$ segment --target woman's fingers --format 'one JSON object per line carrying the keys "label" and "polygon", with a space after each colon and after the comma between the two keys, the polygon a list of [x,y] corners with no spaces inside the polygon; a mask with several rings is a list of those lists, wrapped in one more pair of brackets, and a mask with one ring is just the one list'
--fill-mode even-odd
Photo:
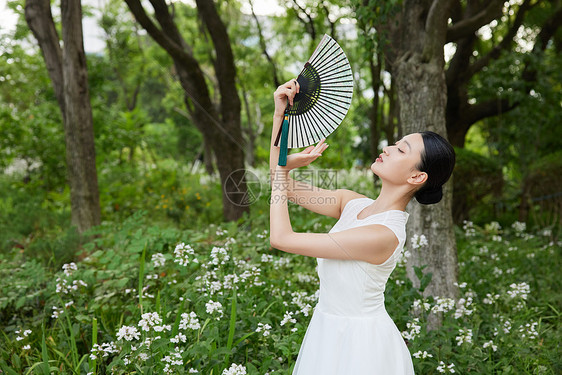
{"label": "woman's fingers", "polygon": [[299,92],[300,88],[300,86],[297,81],[296,79],[292,79],[285,84],[287,97],[291,106],[293,105],[293,100],[295,95]]}
{"label": "woman's fingers", "polygon": [[323,147],[325,140],[325,138],[323,138],[315,147],[313,151],[312,150],[313,154],[315,152],[319,152]]}

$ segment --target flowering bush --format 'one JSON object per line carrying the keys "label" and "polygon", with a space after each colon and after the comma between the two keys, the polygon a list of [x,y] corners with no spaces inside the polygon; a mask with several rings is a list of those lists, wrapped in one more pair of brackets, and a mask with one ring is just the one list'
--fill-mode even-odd
{"label": "flowering bush", "polygon": [[[0,368],[3,373],[49,372],[97,374],[157,373],[200,374],[290,374],[307,326],[318,298],[318,281],[315,259],[280,252],[270,248],[267,227],[267,202],[263,201],[251,209],[255,212],[241,222],[183,230],[167,225],[160,227],[147,223],[149,215],[140,211],[120,222],[107,222],[92,231],[91,241],[82,245],[73,260],[54,270],[16,251],[0,255],[0,319],[5,336],[0,341]],[[387,285],[385,294],[386,306],[412,353],[416,374],[455,373],[493,373],[501,369],[513,373],[555,374],[559,366],[551,361],[558,356],[559,292],[553,277],[560,267],[559,243],[550,242],[550,237],[519,224],[499,226],[496,222],[483,227],[467,222],[458,229],[459,297],[455,299],[444,296],[424,297],[406,276],[407,255],[428,245],[426,237],[421,233],[411,239]],[[298,231],[327,231],[335,221],[302,211],[295,226]],[[428,321],[435,314],[442,316],[442,327],[427,332]]]}

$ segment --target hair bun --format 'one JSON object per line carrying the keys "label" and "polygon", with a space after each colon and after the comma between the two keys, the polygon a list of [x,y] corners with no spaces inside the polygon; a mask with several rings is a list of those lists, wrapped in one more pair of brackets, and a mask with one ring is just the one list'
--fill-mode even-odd
{"label": "hair bun", "polygon": [[425,205],[434,204],[440,202],[443,196],[443,191],[441,186],[433,189],[422,189],[415,194],[415,197],[418,202]]}

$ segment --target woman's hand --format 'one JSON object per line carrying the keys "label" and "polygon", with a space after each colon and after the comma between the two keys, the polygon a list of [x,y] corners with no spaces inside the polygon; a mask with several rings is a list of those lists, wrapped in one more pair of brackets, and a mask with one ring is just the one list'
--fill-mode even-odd
{"label": "woman's hand", "polygon": [[309,146],[304,150],[298,153],[291,154],[287,156],[287,162],[285,166],[277,166],[278,169],[286,171],[290,171],[290,170],[308,165],[318,158],[322,153],[329,145],[324,143],[325,139],[324,137],[316,146]]}
{"label": "woman's hand", "polygon": [[275,111],[275,116],[283,116],[284,113],[287,106],[287,98],[289,101],[289,103],[292,107],[294,96],[300,91],[300,86],[295,78],[289,81],[278,87],[274,93]]}

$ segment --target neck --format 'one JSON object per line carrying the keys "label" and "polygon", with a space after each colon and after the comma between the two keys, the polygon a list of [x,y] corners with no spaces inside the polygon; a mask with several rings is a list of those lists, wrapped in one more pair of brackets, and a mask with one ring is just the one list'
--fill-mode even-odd
{"label": "neck", "polygon": [[395,186],[391,186],[383,182],[382,188],[380,193],[373,204],[376,212],[383,212],[389,210],[398,210],[405,211],[406,207],[409,202],[409,193],[406,187]]}

